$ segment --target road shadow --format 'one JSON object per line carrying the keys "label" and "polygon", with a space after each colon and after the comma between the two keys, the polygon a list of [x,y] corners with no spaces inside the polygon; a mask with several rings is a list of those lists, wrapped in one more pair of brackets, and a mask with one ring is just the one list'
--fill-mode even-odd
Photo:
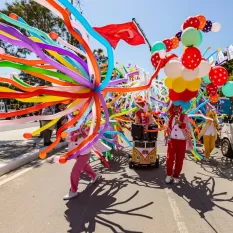
{"label": "road shadow", "polygon": [[233,201],[233,197],[229,198],[225,198],[223,197],[227,195],[227,192],[216,193],[215,190],[215,180],[213,177],[209,177],[205,179],[203,179],[200,177],[195,176],[193,180],[190,182],[188,182],[184,174],[181,174],[180,184],[176,186],[174,185],[167,187],[172,189],[175,193],[184,199],[189,205],[192,208],[199,214],[200,218],[204,219],[208,225],[212,228],[214,232],[217,232],[215,228],[209,223],[205,216],[206,213],[214,210],[214,208],[218,208],[233,217],[233,211],[230,210],[221,206],[220,205],[221,202],[227,202],[232,203]]}
{"label": "road shadow", "polygon": [[127,150],[123,149],[125,150],[114,151],[112,152],[113,156],[113,159],[108,162],[110,166],[110,169],[105,167],[101,164],[99,164],[93,167],[95,171],[99,172],[102,174],[117,174],[122,178],[126,180],[129,184],[133,184],[137,185],[141,187],[153,188],[157,188],[161,189],[164,188],[163,182],[165,178],[166,175],[165,170],[165,161],[166,163],[165,157],[160,157],[160,167],[158,168],[142,167],[134,167],[133,171],[137,174],[136,175],[130,174],[129,176],[129,165],[128,167],[129,156],[131,156],[131,149]]}
{"label": "road shadow", "polygon": [[[143,218],[152,219],[152,217],[136,213],[136,211],[143,209],[153,204],[153,202],[146,203],[141,206],[136,206],[132,208],[127,210],[123,210],[121,206],[131,201],[139,195],[139,190],[127,196],[124,201],[118,202],[116,195],[129,185],[126,180],[122,179],[115,179],[117,178],[110,180],[101,179],[99,184],[89,186],[75,199],[71,200],[66,203],[68,209],[65,212],[65,216],[66,220],[70,223],[70,228],[69,233],[77,233],[82,232],[91,233],[96,232],[96,228],[97,224],[106,227],[106,230],[110,230],[114,233],[122,232],[127,233],[138,233],[141,231],[132,231],[124,227],[111,219],[116,219],[128,216],[134,216],[141,217],[143,222]],[[128,224],[128,228],[130,228],[130,224]]]}
{"label": "road shadow", "polygon": [[[198,165],[206,172],[217,177],[224,178],[222,179],[227,179],[231,181],[233,180],[233,158],[223,157],[225,156],[219,156],[218,152],[215,151],[215,152],[211,154],[210,162],[209,160],[208,162],[203,160],[199,161],[196,161],[197,165]],[[187,157],[186,155],[186,160],[193,161],[194,161],[193,156],[190,152]],[[202,154],[201,154],[202,156],[204,155]]]}

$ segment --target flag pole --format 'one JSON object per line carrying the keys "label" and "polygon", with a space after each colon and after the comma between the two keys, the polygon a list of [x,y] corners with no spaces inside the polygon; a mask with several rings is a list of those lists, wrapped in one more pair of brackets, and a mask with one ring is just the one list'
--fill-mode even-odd
{"label": "flag pole", "polygon": [[149,47],[149,48],[151,52],[152,47],[144,32],[139,24],[139,22],[138,24],[135,18],[132,19],[132,20],[136,25],[145,39]]}

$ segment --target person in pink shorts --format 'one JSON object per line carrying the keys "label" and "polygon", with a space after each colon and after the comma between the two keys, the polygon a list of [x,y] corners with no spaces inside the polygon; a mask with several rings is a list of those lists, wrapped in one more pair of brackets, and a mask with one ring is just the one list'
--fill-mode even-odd
{"label": "person in pink shorts", "polygon": [[[91,182],[92,184],[96,182],[101,176],[100,174],[95,173],[91,166],[88,164],[91,154],[91,147],[90,147],[82,153],[81,154],[77,156],[76,161],[71,172],[70,180],[71,186],[69,193],[62,199],[67,200],[69,200],[77,196],[79,193],[77,192],[81,173],[84,172],[90,176],[92,180]],[[76,147],[86,138],[88,134],[88,130],[87,127],[83,126],[78,131],[72,132],[70,133],[68,137],[69,145],[69,149],[72,149]]]}

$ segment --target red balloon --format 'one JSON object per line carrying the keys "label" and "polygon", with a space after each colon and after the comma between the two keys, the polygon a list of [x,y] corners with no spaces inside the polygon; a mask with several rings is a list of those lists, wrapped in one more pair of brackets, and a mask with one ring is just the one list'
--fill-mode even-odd
{"label": "red balloon", "polygon": [[199,29],[200,23],[199,19],[196,17],[190,17],[186,19],[183,25],[183,30],[184,30],[189,27],[193,27],[194,28]]}
{"label": "red balloon", "polygon": [[170,39],[166,39],[164,41],[163,39],[163,43],[166,45],[166,52],[170,52],[168,51],[172,50],[173,46],[172,40]]}
{"label": "red balloon", "polygon": [[193,69],[197,68],[200,65],[202,57],[200,51],[195,47],[191,47],[187,48],[184,52],[182,56],[182,58],[181,60],[183,65],[188,69]]}
{"label": "red balloon", "polygon": [[214,66],[216,67],[211,68],[211,70],[209,74],[210,80],[212,83],[218,86],[223,86],[228,80],[228,74],[227,70],[223,67],[219,66]]}
{"label": "red balloon", "polygon": [[218,88],[215,84],[211,83],[206,86],[206,90],[209,95],[216,95],[218,90]]}
{"label": "red balloon", "polygon": [[188,102],[189,101],[198,95],[198,91],[189,91],[187,88],[184,92],[180,93],[180,100],[184,102]]}
{"label": "red balloon", "polygon": [[188,102],[189,101],[195,97],[197,96],[198,92],[199,91],[189,91],[187,88],[184,92],[180,93],[176,93],[174,90],[170,89],[169,90],[169,97],[172,101],[176,101],[180,100],[184,102]]}
{"label": "red balloon", "polygon": [[[159,53],[153,53],[151,57],[151,61],[152,65],[156,68],[157,67],[159,62],[161,59]],[[165,61],[166,59],[163,60],[162,69],[165,65]]]}
{"label": "red balloon", "polygon": [[180,98],[180,96],[178,92],[177,94],[174,90],[170,89],[169,90],[169,96],[170,100],[174,101],[178,101]]}

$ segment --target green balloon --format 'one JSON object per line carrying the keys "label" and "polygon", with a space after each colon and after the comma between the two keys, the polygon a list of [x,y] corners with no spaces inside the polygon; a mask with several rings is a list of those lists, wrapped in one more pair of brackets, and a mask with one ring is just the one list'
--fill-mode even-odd
{"label": "green balloon", "polygon": [[207,75],[203,77],[203,81],[208,84],[212,83],[211,82],[208,75]]}
{"label": "green balloon", "polygon": [[188,27],[188,28],[184,30],[181,36],[181,40],[184,46],[188,47],[193,46],[195,46],[201,43],[200,41],[201,39],[199,31],[197,29],[190,27]]}
{"label": "green balloon", "polygon": [[161,41],[157,41],[159,42],[155,42],[152,47],[151,53],[153,54],[154,53],[162,50],[166,50],[166,45]]}
{"label": "green balloon", "polygon": [[203,40],[203,35],[201,31],[198,31],[199,33],[200,38],[199,43],[194,47],[199,47],[201,44]]}
{"label": "green balloon", "polygon": [[223,94],[227,97],[233,97],[233,81],[228,81],[222,88],[222,90]]}

